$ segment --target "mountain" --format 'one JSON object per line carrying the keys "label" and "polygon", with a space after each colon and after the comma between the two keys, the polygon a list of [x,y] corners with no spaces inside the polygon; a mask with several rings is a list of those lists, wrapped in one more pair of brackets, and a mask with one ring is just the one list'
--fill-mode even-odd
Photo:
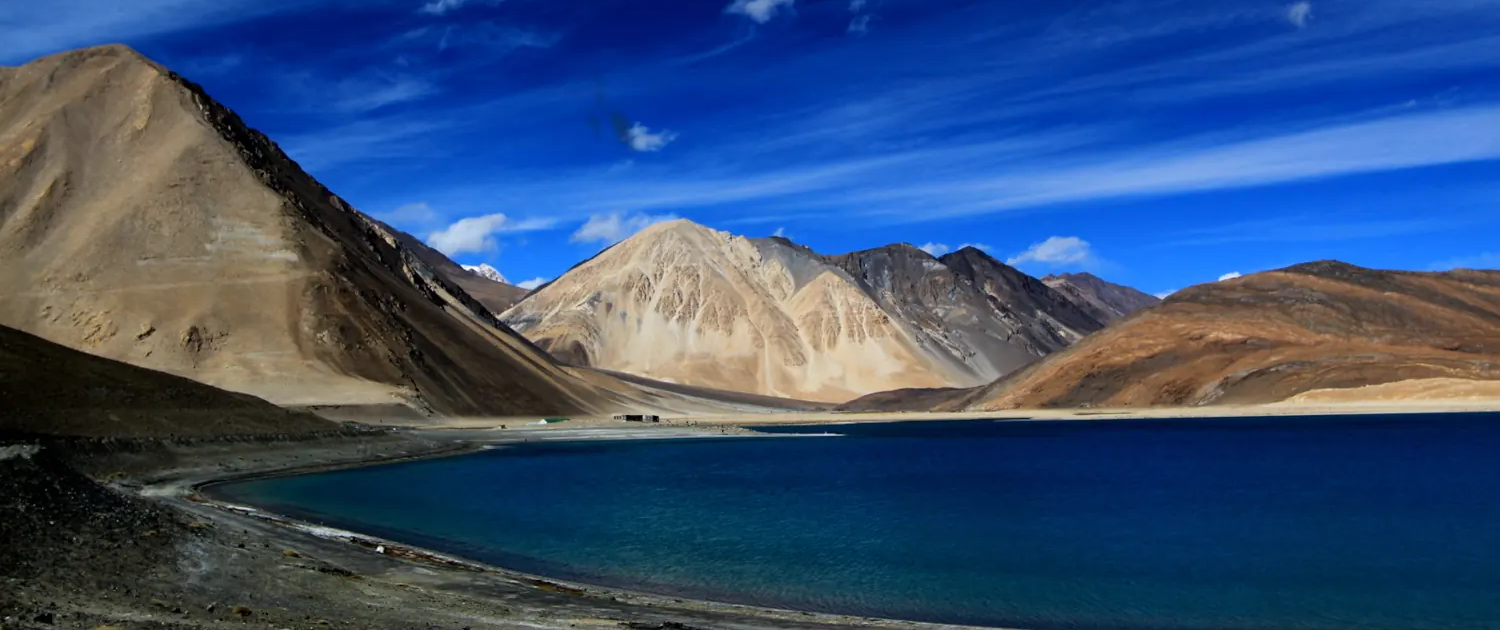
{"label": "mountain", "polygon": [[868,392],[905,387],[969,387],[984,383],[1069,344],[1104,325],[1041,283],[971,248],[937,259],[910,245],[897,245],[837,256],[823,256],[783,238],[748,239],[680,220],[654,225],[570,270],[502,315],[504,321],[561,360],[695,386],[820,401],[842,401]]}
{"label": "mountain", "polygon": [[1136,311],[1159,304],[1160,299],[1129,287],[1108,282],[1088,273],[1069,273],[1044,277],[1042,281],[1095,318],[1106,323],[1120,319]]}
{"label": "mountain", "polygon": [[335,431],[339,427],[314,415],[285,410],[255,397],[225,391],[186,379],[75,351],[8,327],[0,327],[0,410],[0,438],[7,434],[129,438],[138,437],[171,438],[297,434]]}
{"label": "mountain", "polygon": [[556,364],[544,353],[499,322],[490,310],[434,268],[431,255],[408,246],[413,239],[363,215],[317,182],[270,141],[194,84],[122,46],[105,46],[55,55],[4,71],[0,81],[0,322],[59,344],[284,404],[351,404],[405,402],[434,412],[457,415],[522,415],[589,412],[619,407],[618,393],[638,390],[604,375],[582,375]]}
{"label": "mountain", "polygon": [[498,270],[487,264],[482,264],[477,266],[461,266],[464,270],[492,282],[498,283],[509,284],[509,282]]}
{"label": "mountain", "polygon": [[[1116,407],[1260,403],[1328,397],[1307,394],[1397,383],[1480,381],[1500,379],[1500,271],[1461,270],[1439,273],[1372,270],[1336,261],[1321,261],[1185,289],[1169,297],[1162,304],[1117,323],[1071,347],[985,387],[949,399],[938,408],[988,410],[1039,407]],[[1393,396],[1400,393],[1387,387],[1374,388]]]}
{"label": "mountain", "polygon": [[494,314],[502,313],[525,297],[529,291],[505,282],[499,272],[488,266],[484,266],[503,280],[497,281],[461,266],[415,237],[375,220],[384,230],[395,237],[399,245],[447,281],[455,285]]}

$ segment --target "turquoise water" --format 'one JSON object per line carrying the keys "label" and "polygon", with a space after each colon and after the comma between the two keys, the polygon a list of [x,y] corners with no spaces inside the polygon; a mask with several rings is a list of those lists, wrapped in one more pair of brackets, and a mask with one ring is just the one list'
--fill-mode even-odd
{"label": "turquoise water", "polygon": [[842,437],[527,444],[467,456],[232,484],[215,488],[217,496],[329,524],[418,544],[529,572],[653,592],[804,610],[958,623],[1046,628],[1500,628],[1500,415],[1458,414],[1441,416],[1069,422],[939,422],[781,429],[846,434]]}

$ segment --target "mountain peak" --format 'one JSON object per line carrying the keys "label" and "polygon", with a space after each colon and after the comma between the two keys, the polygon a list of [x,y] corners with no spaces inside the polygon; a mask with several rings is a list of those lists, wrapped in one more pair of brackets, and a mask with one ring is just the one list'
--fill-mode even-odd
{"label": "mountain peak", "polygon": [[476,266],[464,265],[463,269],[475,275],[497,283],[509,284],[509,281],[495,268],[487,264],[483,264]]}

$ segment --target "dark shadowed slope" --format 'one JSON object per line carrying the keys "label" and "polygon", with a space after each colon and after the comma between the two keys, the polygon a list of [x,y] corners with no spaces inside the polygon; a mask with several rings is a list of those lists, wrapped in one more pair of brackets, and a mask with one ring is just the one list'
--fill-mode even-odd
{"label": "dark shadowed slope", "polygon": [[1050,287],[1073,302],[1096,319],[1108,323],[1129,315],[1134,312],[1160,303],[1160,298],[1146,294],[1133,288],[1108,282],[1088,273],[1071,273],[1045,276],[1042,281]]}
{"label": "dark shadowed slope", "polygon": [[610,384],[578,379],[494,318],[489,309],[432,266],[432,258],[410,246],[405,236],[367,217],[319,184],[271,142],[191,83],[122,46],[105,46],[50,56],[8,71],[0,85],[0,322],[74,348],[288,404],[385,404],[403,402],[444,414],[519,415],[584,412],[613,406]]}
{"label": "dark shadowed slope", "polygon": [[334,431],[338,426],[310,414],[288,411],[249,395],[228,392],[183,378],[75,351],[8,327],[0,327],[0,433],[82,437],[131,437],[174,438],[294,434]]}
{"label": "dark shadowed slope", "polygon": [[1413,379],[1446,378],[1484,380],[1500,379],[1500,270],[1429,273],[1372,270],[1334,261],[1323,261],[1182,290],[1155,308],[1140,312],[1071,347],[944,407],[989,410],[1034,407],[1189,405],[1277,402],[1310,390],[1350,388]]}
{"label": "dark shadowed slope", "polygon": [[414,236],[380,223],[389,232],[397,236],[401,244],[444,278],[455,284],[496,315],[500,314],[525,298],[529,291],[520,287],[486,278],[467,270]]}

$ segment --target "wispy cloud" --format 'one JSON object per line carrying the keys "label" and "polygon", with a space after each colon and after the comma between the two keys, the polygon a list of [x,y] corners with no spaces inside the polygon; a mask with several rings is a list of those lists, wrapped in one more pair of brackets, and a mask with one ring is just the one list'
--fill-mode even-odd
{"label": "wispy cloud", "polygon": [[388,211],[374,213],[375,218],[406,230],[424,230],[442,221],[442,215],[428,203],[419,202],[402,205]]}
{"label": "wispy cloud", "polygon": [[1286,14],[1286,20],[1298,28],[1305,28],[1312,16],[1312,3],[1304,0],[1292,4],[1288,6]]}
{"label": "wispy cloud", "polygon": [[483,4],[492,6],[500,4],[503,0],[432,0],[420,6],[419,13],[434,16],[441,16],[461,8],[466,5],[471,4]]}
{"label": "wispy cloud", "polygon": [[1208,246],[1238,243],[1277,243],[1328,242],[1383,238],[1443,231],[1489,221],[1492,217],[1455,212],[1415,218],[1389,219],[1369,217],[1352,217],[1334,221],[1317,216],[1302,214],[1235,222],[1213,227],[1191,230],[1165,235],[1160,246]]}
{"label": "wispy cloud", "polygon": [[1485,252],[1469,256],[1457,257],[1435,263],[1428,268],[1433,271],[1447,271],[1455,269],[1486,269],[1491,270],[1500,269],[1500,252]]}
{"label": "wispy cloud", "polygon": [[784,227],[779,227],[773,232],[772,236],[777,237],[785,238],[789,238],[786,231]]}
{"label": "wispy cloud", "polygon": [[556,223],[549,219],[529,219],[516,222],[503,213],[492,214],[461,219],[442,229],[427,235],[426,242],[434,248],[450,256],[468,253],[479,253],[497,250],[498,246],[495,236],[504,233],[531,231],[549,229]]}
{"label": "wispy cloud", "polygon": [[367,118],[362,121],[309,134],[287,136],[280,144],[289,155],[308,171],[317,171],[344,164],[365,163],[387,159],[424,156],[435,150],[429,143],[435,133],[450,128],[447,121],[435,119],[425,120],[414,120],[410,118]]}
{"label": "wispy cloud", "polygon": [[929,242],[917,247],[921,250],[931,255],[937,258],[953,250],[947,245],[942,243]]}
{"label": "wispy cloud", "polygon": [[592,215],[572,236],[571,240],[576,243],[598,243],[609,245],[619,242],[654,224],[679,219],[674,215],[627,214],[617,212],[613,213]]}
{"label": "wispy cloud", "polygon": [[758,23],[764,24],[783,11],[791,11],[796,0],[735,0],[725,8],[725,13],[740,14]]}
{"label": "wispy cloud", "polygon": [[1050,267],[1081,267],[1094,264],[1097,260],[1090,243],[1074,236],[1053,236],[1041,242],[1033,244],[1026,250],[1008,259],[1006,263],[1013,266],[1032,264]]}
{"label": "wispy cloud", "polygon": [[1236,279],[1242,277],[1241,273],[1237,271],[1233,271],[1222,275],[1218,277],[1217,281],[1221,282],[1229,280]]}
{"label": "wispy cloud", "polygon": [[405,76],[401,77],[359,77],[347,79],[336,84],[331,95],[325,87],[322,91],[320,106],[329,107],[341,112],[350,113],[366,113],[391,105],[418,100],[436,92],[436,87],[428,81],[414,77]]}
{"label": "wispy cloud", "polygon": [[515,286],[529,291],[534,290],[547,282],[550,279],[543,277],[538,277],[517,283]]}
{"label": "wispy cloud", "polygon": [[1165,299],[1179,290],[1177,289],[1173,289],[1161,292],[1153,294],[1155,298],[1161,299]]}
{"label": "wispy cloud", "polygon": [[4,37],[0,37],[0,64],[23,62],[33,57],[76,47],[109,43],[245,21],[305,7],[306,3],[295,0],[226,0],[211,2],[196,0],[135,0],[126,4],[110,0],[50,0],[46,2],[7,2],[0,11],[0,24],[4,24]]}
{"label": "wispy cloud", "polygon": [[846,30],[847,33],[860,35],[867,34],[872,16],[868,14],[856,16],[852,18]]}
{"label": "wispy cloud", "polygon": [[678,138],[678,134],[669,130],[662,130],[654,133],[641,123],[636,122],[625,132],[625,141],[632,150],[639,152],[655,152],[659,151]]}

